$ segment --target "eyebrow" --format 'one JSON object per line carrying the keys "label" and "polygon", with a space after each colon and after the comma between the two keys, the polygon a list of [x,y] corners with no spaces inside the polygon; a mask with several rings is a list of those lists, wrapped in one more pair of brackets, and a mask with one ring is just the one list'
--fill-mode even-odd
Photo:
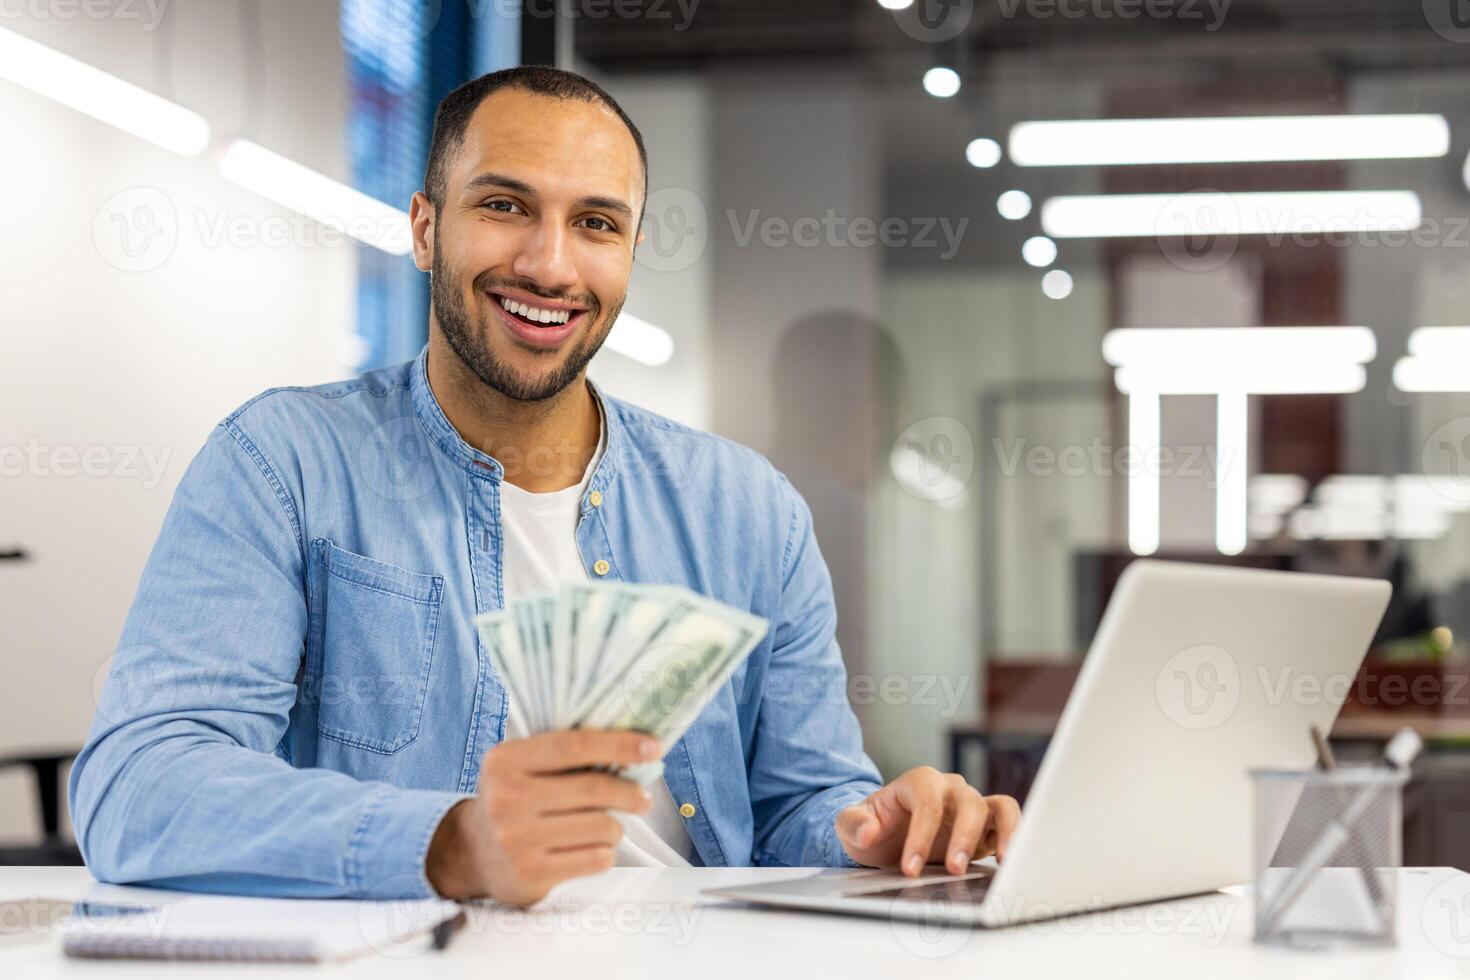
{"label": "eyebrow", "polygon": [[[466,189],[471,190],[494,187],[505,189],[529,198],[539,198],[537,191],[530,185],[519,179],[503,174],[492,172],[483,172],[471,178],[466,184]],[[575,202],[576,207],[611,211],[631,220],[633,212],[629,205],[617,198],[597,195],[588,195]]]}

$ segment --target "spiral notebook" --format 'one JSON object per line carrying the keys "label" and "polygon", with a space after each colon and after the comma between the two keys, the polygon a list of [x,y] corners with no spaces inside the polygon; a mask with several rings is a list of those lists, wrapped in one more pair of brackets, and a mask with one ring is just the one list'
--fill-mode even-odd
{"label": "spiral notebook", "polygon": [[433,927],[459,913],[458,904],[440,900],[378,902],[369,901],[264,899],[200,896],[158,905],[132,908],[101,915],[86,913],[84,903],[77,904],[77,913],[61,929],[65,954],[80,958],[173,959],[229,961],[332,962],[374,953],[400,957],[431,934]]}

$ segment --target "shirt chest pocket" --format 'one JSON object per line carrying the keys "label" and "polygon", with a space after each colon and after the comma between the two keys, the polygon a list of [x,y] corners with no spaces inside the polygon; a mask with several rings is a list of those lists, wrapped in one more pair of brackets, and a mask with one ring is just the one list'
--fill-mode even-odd
{"label": "shirt chest pocket", "polygon": [[323,737],[377,753],[392,754],[412,743],[419,733],[429,681],[443,593],[443,577],[411,571],[341,549],[325,538],[313,540],[309,578],[311,605],[304,681],[309,699],[317,704],[317,729]]}

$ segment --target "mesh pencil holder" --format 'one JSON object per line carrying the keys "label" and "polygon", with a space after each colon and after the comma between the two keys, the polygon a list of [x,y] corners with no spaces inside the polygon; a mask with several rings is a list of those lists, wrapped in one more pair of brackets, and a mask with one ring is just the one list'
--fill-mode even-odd
{"label": "mesh pencil holder", "polygon": [[1360,766],[1328,771],[1261,769],[1251,771],[1255,803],[1255,941],[1309,948],[1327,948],[1345,945],[1391,945],[1395,942],[1396,870],[1401,862],[1402,789],[1408,774],[1391,768]]}

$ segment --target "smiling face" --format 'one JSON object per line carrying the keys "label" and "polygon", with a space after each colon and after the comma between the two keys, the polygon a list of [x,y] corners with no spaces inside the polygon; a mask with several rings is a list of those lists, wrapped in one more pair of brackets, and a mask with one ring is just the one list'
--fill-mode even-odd
{"label": "smiling face", "polygon": [[597,103],[555,98],[512,87],[493,92],[478,106],[446,171],[444,199],[437,211],[423,194],[414,195],[413,214],[416,265],[432,270],[432,318],[457,356],[489,387],[520,401],[540,401],[558,394],[579,377],[604,340],[625,301],[645,186],[640,155],[630,132],[614,112]]}

